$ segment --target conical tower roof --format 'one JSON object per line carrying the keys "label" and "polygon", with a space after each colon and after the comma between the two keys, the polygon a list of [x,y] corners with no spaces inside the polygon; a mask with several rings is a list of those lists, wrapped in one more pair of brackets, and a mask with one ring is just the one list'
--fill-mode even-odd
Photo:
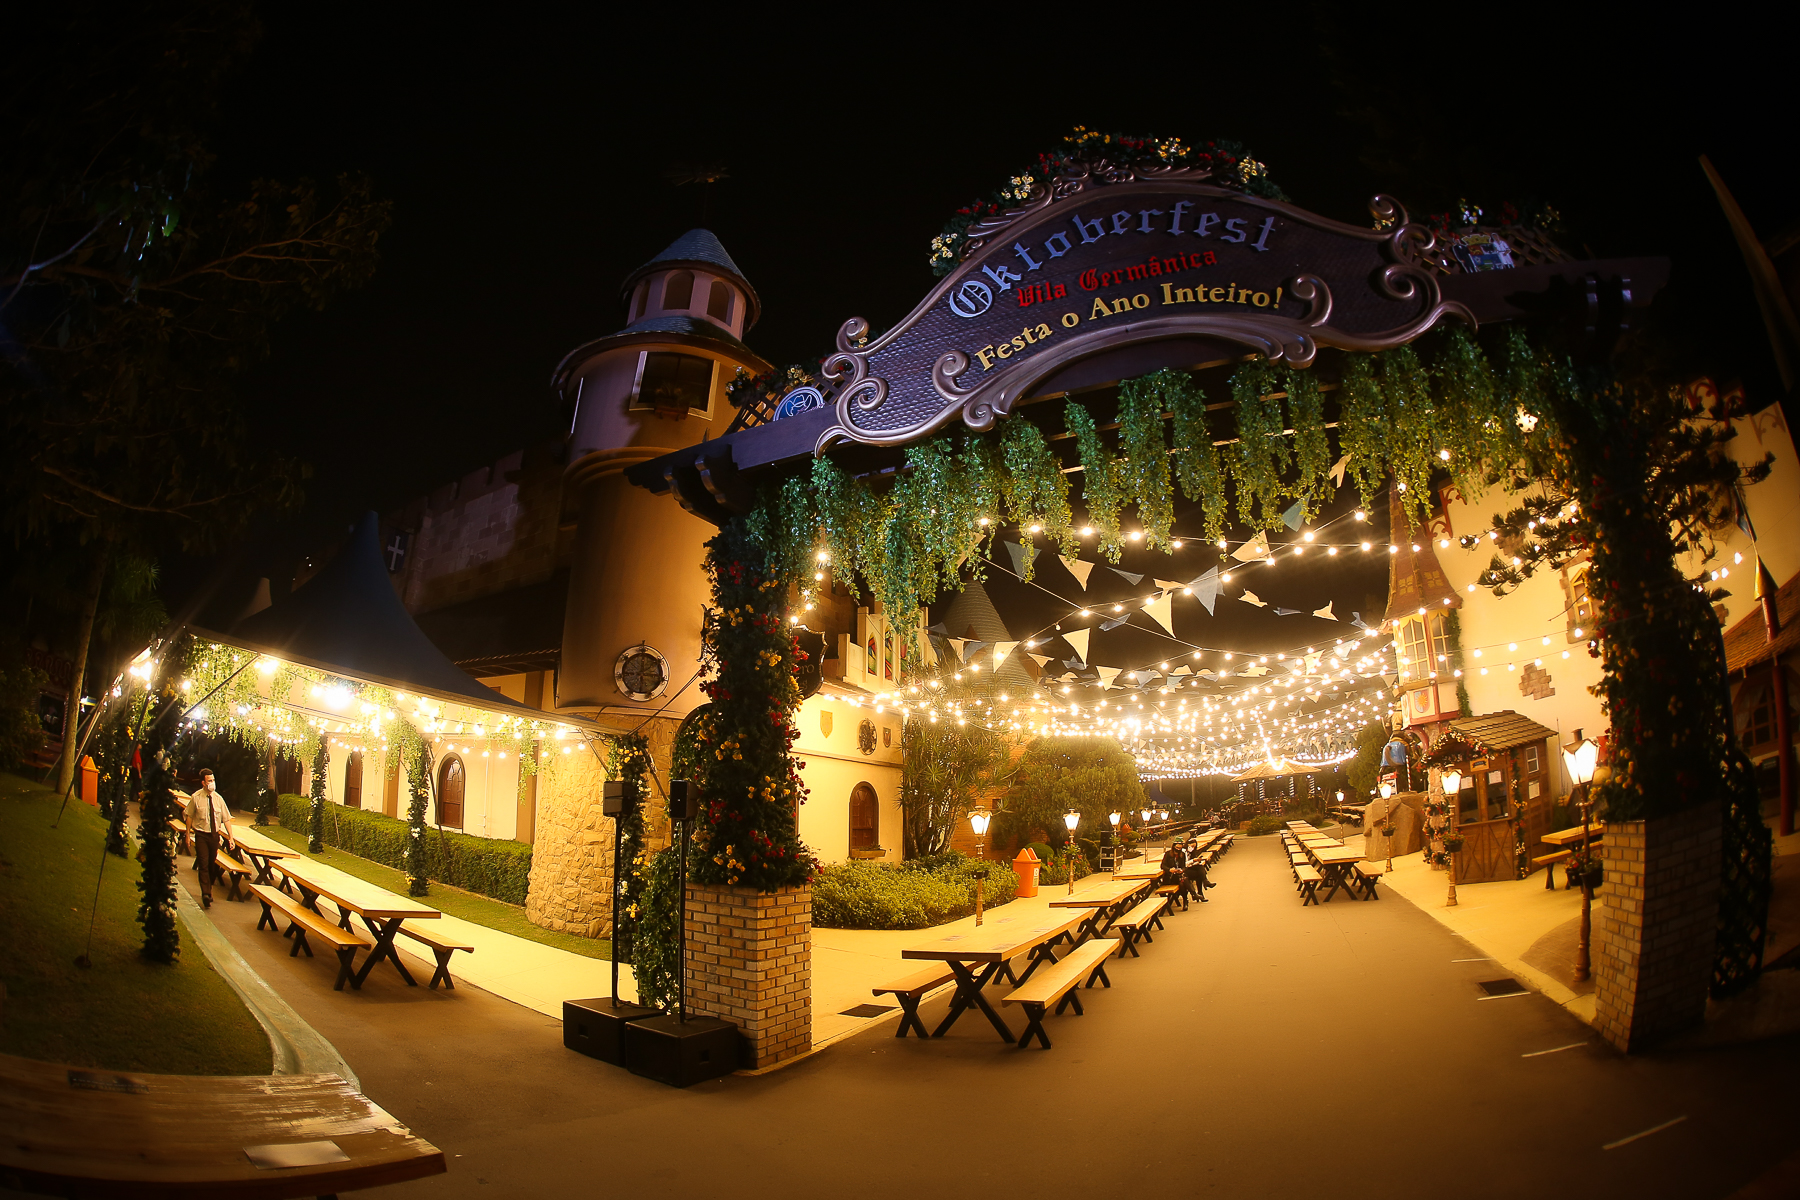
{"label": "conical tower roof", "polygon": [[645,274],[682,267],[698,268],[713,274],[727,277],[739,286],[745,295],[748,306],[744,329],[747,333],[760,316],[760,301],[755,290],[713,232],[702,227],[684,233],[661,252],[645,262],[627,276],[622,285],[621,294],[628,296],[635,285]]}
{"label": "conical tower roof", "polygon": [[1391,620],[1417,614],[1420,609],[1461,608],[1461,599],[1450,584],[1436,556],[1428,529],[1418,529],[1408,533],[1408,520],[1397,491],[1390,488],[1390,535],[1397,550],[1390,557],[1390,578],[1386,619]]}

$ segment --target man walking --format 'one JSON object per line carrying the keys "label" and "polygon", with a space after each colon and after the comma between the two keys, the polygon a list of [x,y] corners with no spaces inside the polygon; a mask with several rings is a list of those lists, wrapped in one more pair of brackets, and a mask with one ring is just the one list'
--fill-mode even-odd
{"label": "man walking", "polygon": [[212,886],[219,873],[216,856],[222,837],[226,845],[236,848],[231,836],[230,810],[214,786],[214,776],[212,770],[202,770],[201,775],[201,788],[191,796],[185,810],[186,825],[195,848],[195,870],[199,874],[204,908],[210,908]]}

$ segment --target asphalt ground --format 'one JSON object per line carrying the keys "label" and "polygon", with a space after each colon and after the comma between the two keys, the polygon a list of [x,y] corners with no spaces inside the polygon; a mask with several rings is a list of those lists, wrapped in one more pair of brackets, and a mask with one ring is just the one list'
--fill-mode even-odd
{"label": "asphalt ground", "polygon": [[[361,992],[332,993],[333,960],[288,959],[286,939],[254,929],[256,905],[215,905],[211,913],[251,964],[352,1063],[367,1094],[447,1154],[447,1175],[358,1195],[408,1197],[700,1196],[871,1197],[1113,1193],[1398,1200],[1405,1197],[1725,1197],[1791,1153],[1800,1036],[1720,1049],[1620,1056],[1558,1006],[1535,994],[1484,1000],[1480,982],[1502,977],[1495,964],[1399,896],[1302,908],[1275,838],[1243,839],[1215,870],[1211,902],[1174,914],[1141,958],[1110,963],[1113,988],[1082,993],[1087,1015],[1049,1018],[1053,1049],[1013,1049],[973,1012],[941,1040],[894,1039],[890,1021],[780,1071],[672,1089],[563,1049],[557,1022],[468,986],[451,993],[407,987],[382,963]],[[943,998],[924,1009],[932,1026],[948,1004]],[[1002,1008],[1016,1031],[1023,1016]]]}

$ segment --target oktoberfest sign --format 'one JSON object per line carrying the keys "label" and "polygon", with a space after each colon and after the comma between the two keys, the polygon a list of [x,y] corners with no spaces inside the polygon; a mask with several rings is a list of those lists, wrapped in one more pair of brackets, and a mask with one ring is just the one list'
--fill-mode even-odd
{"label": "oktoberfest sign", "polygon": [[1070,364],[1121,346],[1163,340],[1211,341],[1237,354],[1246,349],[1304,368],[1322,345],[1349,350],[1378,350],[1411,341],[1448,313],[1474,324],[1466,307],[1443,298],[1428,258],[1433,238],[1388,197],[1375,197],[1370,209],[1385,229],[1362,229],[1174,172],[1105,185],[1086,177],[1056,179],[1025,204],[970,230],[971,253],[902,322],[874,339],[860,317],[845,322],[821,372],[835,394],[836,420],[818,439],[818,452],[839,441],[900,445],[960,418],[981,431]]}

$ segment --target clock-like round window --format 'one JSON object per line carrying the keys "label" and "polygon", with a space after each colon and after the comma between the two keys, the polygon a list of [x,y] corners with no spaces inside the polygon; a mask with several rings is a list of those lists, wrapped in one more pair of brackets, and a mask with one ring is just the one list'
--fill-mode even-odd
{"label": "clock-like round window", "polygon": [[614,674],[616,688],[630,699],[641,702],[654,699],[665,691],[669,681],[667,662],[661,653],[644,643],[625,649],[616,660]]}

